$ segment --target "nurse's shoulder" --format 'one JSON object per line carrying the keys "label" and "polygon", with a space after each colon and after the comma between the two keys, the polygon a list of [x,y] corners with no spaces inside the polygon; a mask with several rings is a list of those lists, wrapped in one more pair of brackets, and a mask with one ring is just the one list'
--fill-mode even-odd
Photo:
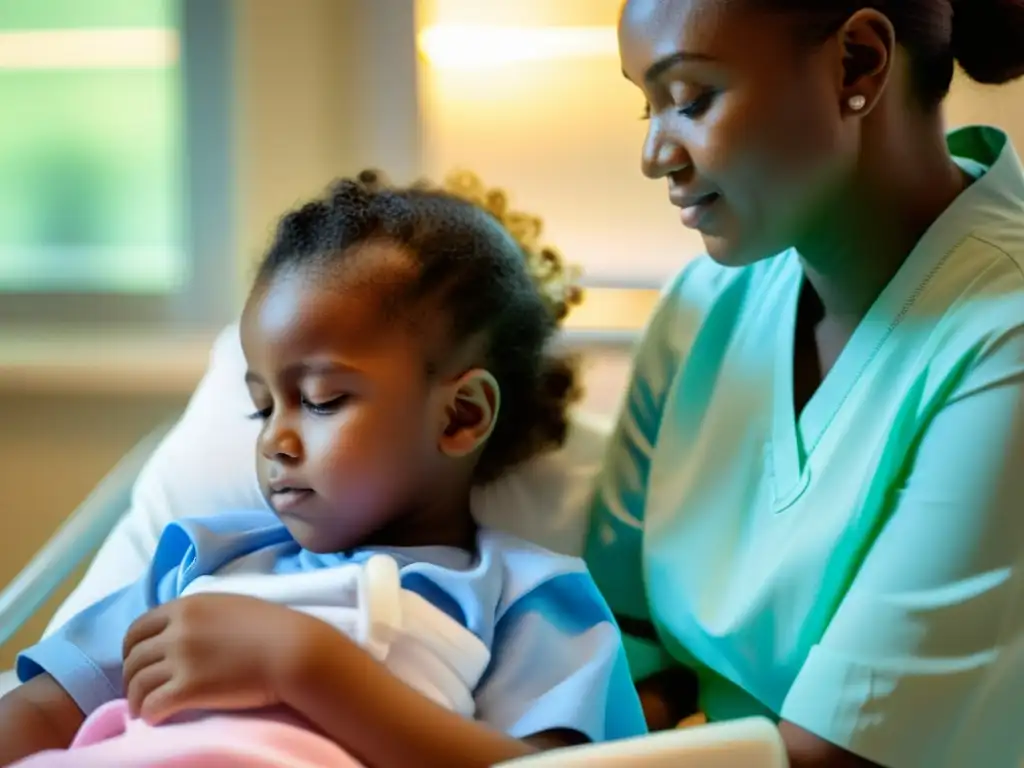
{"label": "nurse's shoulder", "polygon": [[779,291],[783,291],[801,278],[800,265],[794,251],[786,251],[773,258],[742,267],[723,266],[704,254],[685,266],[663,290],[659,303],[645,329],[641,350],[672,357],[678,365],[684,362],[699,335],[713,333],[726,343],[744,316],[771,303],[769,299]]}
{"label": "nurse's shoulder", "polygon": [[904,333],[912,332],[915,326],[928,328],[928,339],[923,345],[930,368],[948,373],[947,378],[957,378],[994,353],[1007,356],[1006,343],[1011,339],[1018,346],[1024,333],[1024,174],[1016,153],[1005,135],[992,129],[974,128],[968,131],[998,136],[1004,143],[990,168],[969,187],[937,226],[944,226],[951,235],[934,256],[934,265],[922,282],[905,314]]}

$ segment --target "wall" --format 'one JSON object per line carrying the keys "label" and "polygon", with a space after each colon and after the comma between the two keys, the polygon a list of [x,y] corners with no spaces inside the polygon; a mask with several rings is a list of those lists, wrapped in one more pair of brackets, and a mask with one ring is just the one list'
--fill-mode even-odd
{"label": "wall", "polygon": [[283,3],[278,0],[236,0],[237,22],[239,213],[243,272],[248,273],[264,247],[278,217],[301,201],[321,192],[333,178],[354,174],[367,167],[383,168],[399,179],[413,178],[420,166],[413,4],[410,0],[305,0]]}
{"label": "wall", "polygon": [[1024,79],[1004,86],[985,86],[974,83],[959,72],[946,106],[947,123],[952,127],[967,124],[992,124],[1001,127],[1010,134],[1019,153],[1024,154]]}

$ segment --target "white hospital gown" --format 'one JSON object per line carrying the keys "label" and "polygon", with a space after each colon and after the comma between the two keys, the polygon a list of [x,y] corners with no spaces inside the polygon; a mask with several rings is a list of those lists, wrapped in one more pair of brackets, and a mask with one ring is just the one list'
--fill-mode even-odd
{"label": "white hospital gown", "polygon": [[[572,729],[597,742],[644,733],[645,726],[616,627],[607,606],[579,559],[558,555],[503,533],[480,531],[476,554],[448,547],[377,548],[334,554],[315,554],[302,549],[273,515],[265,511],[231,513],[173,523],[164,531],[149,571],[141,580],[80,612],[57,632],[18,655],[17,671],[22,682],[44,672],[52,675],[87,715],[108,701],[123,697],[122,642],[130,623],[154,607],[198,591],[234,591],[252,595],[254,583],[270,590],[263,597],[286,605],[293,602],[283,587],[295,587],[293,607],[318,615],[359,639],[358,617],[352,626],[341,626],[355,604],[349,585],[353,566],[364,565],[376,555],[387,555],[397,566],[402,591],[470,634],[489,661],[471,696],[475,717],[517,738],[553,729]],[[334,599],[326,588],[333,572],[339,586]]]}

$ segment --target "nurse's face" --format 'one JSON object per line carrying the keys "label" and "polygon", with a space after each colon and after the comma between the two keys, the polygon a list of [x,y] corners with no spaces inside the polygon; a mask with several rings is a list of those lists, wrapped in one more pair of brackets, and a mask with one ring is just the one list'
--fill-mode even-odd
{"label": "nurse's face", "polygon": [[669,200],[681,210],[682,223],[700,231],[711,258],[728,265],[745,265],[793,247],[820,210],[834,198],[853,165],[855,149],[848,130],[843,131],[842,50],[835,39],[813,47],[796,43],[793,15],[750,10],[745,0],[629,0],[623,9],[618,32],[623,74],[644,93],[650,122],[642,157],[643,172],[652,179],[666,179]]}

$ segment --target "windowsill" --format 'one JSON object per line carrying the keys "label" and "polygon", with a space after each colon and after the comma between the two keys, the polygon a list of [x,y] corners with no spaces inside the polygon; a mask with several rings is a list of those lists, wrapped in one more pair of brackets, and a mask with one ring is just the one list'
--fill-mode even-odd
{"label": "windowsill", "polygon": [[18,327],[0,327],[0,394],[40,394],[51,392],[83,394],[160,396],[187,395],[194,389],[207,367],[215,332],[180,332],[62,329]]}

